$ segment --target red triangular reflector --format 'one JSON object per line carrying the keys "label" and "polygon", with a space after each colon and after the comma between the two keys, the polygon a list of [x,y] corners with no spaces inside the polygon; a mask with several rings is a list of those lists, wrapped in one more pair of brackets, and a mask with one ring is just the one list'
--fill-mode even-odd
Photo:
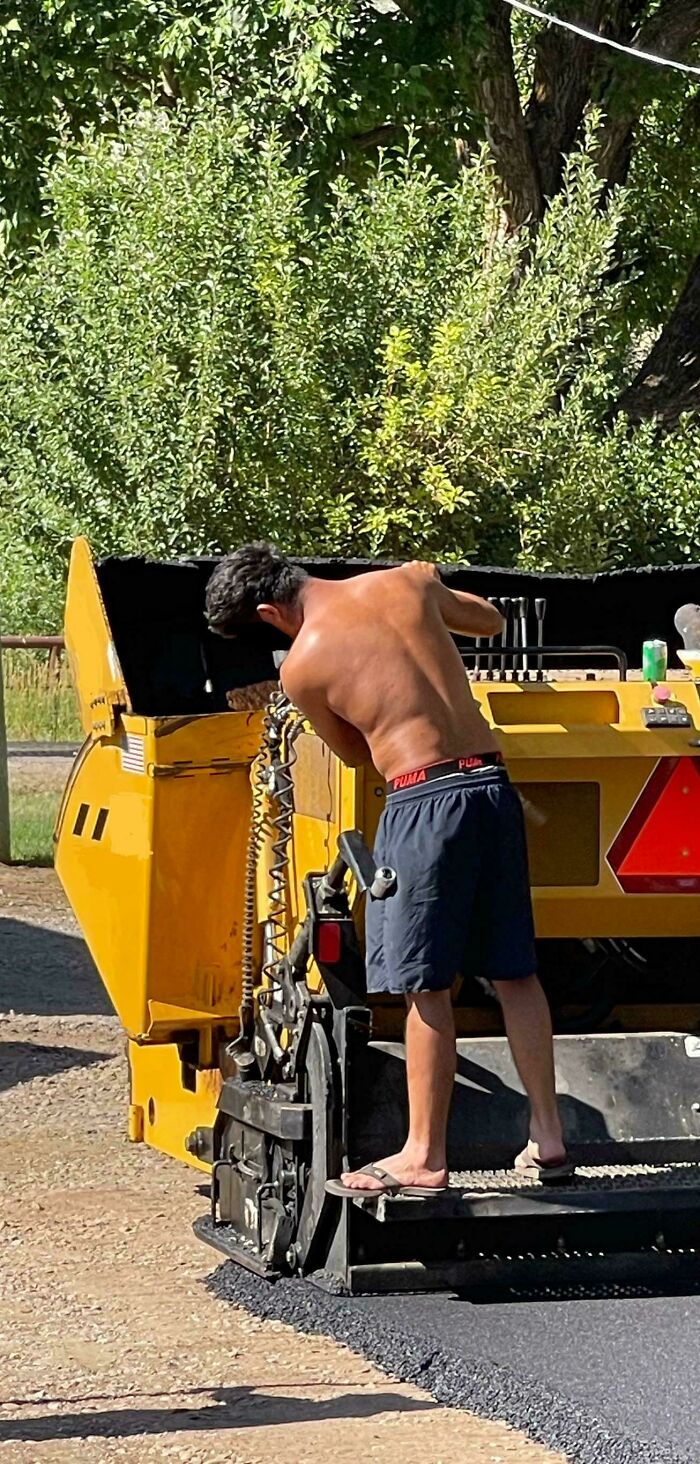
{"label": "red triangular reflector", "polygon": [[700,893],[700,758],[669,758],[660,759],[608,852],[607,859],[623,890],[629,893]]}

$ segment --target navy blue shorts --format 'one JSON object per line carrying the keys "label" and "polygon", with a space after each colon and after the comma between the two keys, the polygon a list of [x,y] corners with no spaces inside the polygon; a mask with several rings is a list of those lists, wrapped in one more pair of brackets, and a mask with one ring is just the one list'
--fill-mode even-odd
{"label": "navy blue shorts", "polygon": [[378,828],[374,852],[377,864],[391,866],[397,873],[396,891],[383,900],[368,899],[366,913],[366,962],[368,991],[405,994],[448,989],[458,974],[479,976],[492,982],[527,978],[537,970],[524,821],[521,801],[504,768],[489,766],[390,792]]}

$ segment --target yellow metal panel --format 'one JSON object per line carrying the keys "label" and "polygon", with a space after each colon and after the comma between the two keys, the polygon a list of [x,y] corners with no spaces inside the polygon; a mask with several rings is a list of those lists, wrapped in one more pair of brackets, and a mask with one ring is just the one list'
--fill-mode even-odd
{"label": "yellow metal panel", "polygon": [[[600,875],[600,784],[596,781],[530,782],[520,790],[523,797],[529,853],[531,883],[533,887],[597,886]],[[572,829],[576,829],[576,837],[571,837]]]}
{"label": "yellow metal panel", "polygon": [[130,1074],[130,1109],[140,1110],[142,1117],[136,1124],[138,1140],[138,1126],[142,1124],[142,1138],[152,1147],[207,1173],[211,1167],[190,1154],[185,1147],[186,1138],[195,1128],[212,1126],[216,1117],[216,1103],[221,1087],[221,1076],[218,1070],[208,1069],[196,1073],[196,1091],[192,1092],[183,1086],[181,1061],[177,1047],[173,1044],[158,1046],[141,1046],[130,1040],[128,1047]]}
{"label": "yellow metal panel", "polygon": [[[244,895],[243,878],[250,817],[249,757],[255,747],[237,745],[235,724],[239,713],[204,719],[205,727],[193,727],[191,722],[175,728],[169,737],[155,735],[151,745],[157,758],[154,792],[153,846],[159,853],[151,868],[151,925],[153,936],[149,944],[147,980],[151,1020],[157,1031],[191,1023],[193,1010],[203,1016],[237,1017],[241,985],[241,945]],[[217,770],[216,753],[232,760],[228,771]],[[218,745],[211,735],[217,732],[226,733]]]}
{"label": "yellow metal panel", "polygon": [[83,727],[87,734],[99,735],[111,733],[115,725],[115,707],[132,710],[122,670],[110,631],[89,545],[83,537],[73,543],[70,561],[64,634]]}
{"label": "yellow metal panel", "polygon": [[336,817],[337,776],[333,755],[322,740],[309,732],[304,732],[295,740],[292,773],[295,809],[298,814],[318,819],[333,821]]}
{"label": "yellow metal panel", "polygon": [[[127,1032],[142,1032],[148,1021],[145,980],[147,950],[150,937],[150,882],[152,851],[152,782],[144,775],[141,779],[123,771],[118,740],[90,743],[84,756],[76,765],[66,788],[57,826],[56,867],[109,996]],[[126,800],[130,838],[125,852],[120,833],[126,821],[122,816],[121,801]],[[107,808],[108,814],[101,839],[93,838],[99,809]]]}
{"label": "yellow metal panel", "polygon": [[[649,729],[644,727],[643,708],[652,704],[652,687],[640,679],[612,685],[596,682],[554,682],[527,685],[474,683],[472,689],[486,719],[500,736],[505,758],[640,756],[644,758],[685,753],[693,733],[681,728]],[[695,728],[700,730],[700,700],[695,682],[678,680],[670,684],[674,700],[686,706],[694,721]],[[617,721],[607,721],[613,706],[610,696],[615,696],[618,706]]]}
{"label": "yellow metal panel", "polygon": [[[113,1004],[129,1034],[165,1041],[181,1028],[223,1022],[234,1029],[240,1000],[244,869],[250,813],[249,765],[259,745],[260,719],[249,714],[227,713],[216,716],[154,720],[127,716],[116,736],[91,745],[70,778],[58,822],[56,865]],[[93,837],[100,808],[106,814],[100,839]]]}

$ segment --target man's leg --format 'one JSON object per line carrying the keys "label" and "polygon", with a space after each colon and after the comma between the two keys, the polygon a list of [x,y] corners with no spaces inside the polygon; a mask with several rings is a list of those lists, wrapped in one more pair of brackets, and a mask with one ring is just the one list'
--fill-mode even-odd
{"label": "man's leg", "polygon": [[[454,1022],[450,990],[417,994],[407,997],[408,1012],[406,1024],[406,1056],[409,1103],[409,1135],[401,1152],[375,1162],[403,1184],[440,1187],[447,1183],[446,1134],[449,1109],[453,1091],[456,1058]],[[381,1183],[367,1174],[355,1172],[343,1175],[343,1181],[349,1188],[366,1190],[381,1189]]]}
{"label": "man's leg", "polygon": [[493,982],[501,1004],[507,1036],[514,1061],[530,1103],[529,1151],[532,1157],[546,1163],[565,1158],[566,1153],[556,1096],[552,1030],[550,1011],[545,994],[537,977],[533,975],[525,979]]}

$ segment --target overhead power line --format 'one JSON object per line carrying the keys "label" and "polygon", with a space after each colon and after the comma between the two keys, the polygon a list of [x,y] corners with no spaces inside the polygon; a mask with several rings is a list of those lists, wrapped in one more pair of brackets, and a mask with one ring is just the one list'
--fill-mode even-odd
{"label": "overhead power line", "polygon": [[661,56],[625,45],[605,36],[599,32],[588,29],[546,12],[524,0],[503,0],[510,6],[546,22],[564,29],[590,41],[618,51],[640,61],[645,61],[700,77],[700,66],[691,65],[684,62]]}

